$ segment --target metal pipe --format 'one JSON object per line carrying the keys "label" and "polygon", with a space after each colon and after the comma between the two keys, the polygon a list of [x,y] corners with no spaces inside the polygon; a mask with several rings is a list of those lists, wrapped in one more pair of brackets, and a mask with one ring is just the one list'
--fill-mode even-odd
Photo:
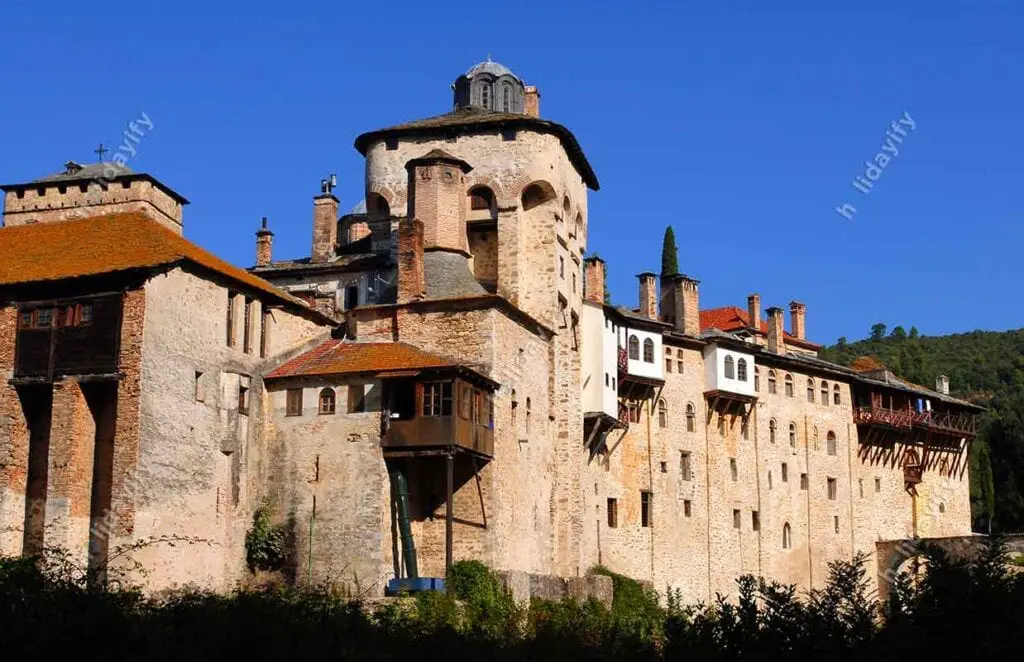
{"label": "metal pipe", "polygon": [[390,473],[394,497],[397,505],[399,534],[402,542],[402,556],[406,571],[406,575],[410,578],[419,578],[416,551],[410,525],[408,484],[404,474],[397,470]]}

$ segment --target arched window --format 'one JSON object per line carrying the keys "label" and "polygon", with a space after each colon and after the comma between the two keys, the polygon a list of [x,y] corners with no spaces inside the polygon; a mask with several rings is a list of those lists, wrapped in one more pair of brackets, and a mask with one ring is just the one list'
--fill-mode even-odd
{"label": "arched window", "polygon": [[828,455],[837,455],[837,449],[836,436],[834,432],[830,430],[827,432],[826,441],[827,451]]}
{"label": "arched window", "polygon": [[551,185],[543,181],[539,181],[531,184],[524,189],[521,198],[522,207],[524,211],[529,211],[537,207],[555,199],[555,193]]}
{"label": "arched window", "polygon": [[821,386],[821,403],[826,406],[830,405],[829,404],[829,389],[828,382],[822,379]]}
{"label": "arched window", "polygon": [[775,394],[777,391],[776,374],[774,370],[769,370],[768,375],[768,390],[769,394]]}
{"label": "arched window", "polygon": [[477,211],[484,210],[491,212],[494,207],[494,194],[487,186],[477,186],[470,190],[469,194],[470,200],[470,207],[471,211]]}
{"label": "arched window", "polygon": [[652,339],[648,338],[644,340],[643,347],[643,361],[647,363],[654,363],[655,358],[654,353],[654,343]]}
{"label": "arched window", "polygon": [[491,89],[491,85],[485,82],[481,84],[480,93],[481,106],[486,109],[491,109],[491,101],[490,97]]}
{"label": "arched window", "polygon": [[819,447],[818,440],[819,442],[819,436],[818,429],[815,425],[812,430],[812,434],[813,450],[817,451]]}
{"label": "arched window", "polygon": [[389,204],[386,198],[377,193],[368,193],[366,200],[367,213],[371,220],[378,220],[390,218],[391,214]]}
{"label": "arched window", "polygon": [[747,363],[745,358],[740,358],[737,363],[737,379],[744,382],[747,381]]}
{"label": "arched window", "polygon": [[334,390],[330,387],[321,389],[319,396],[319,414],[334,414],[336,410],[336,395]]}
{"label": "arched window", "polygon": [[531,398],[527,396],[526,403],[525,429],[527,436],[530,432],[531,408]]}
{"label": "arched window", "polygon": [[794,382],[793,378],[791,374],[787,373],[785,377],[785,395],[788,397],[794,397]]}
{"label": "arched window", "polygon": [[807,398],[808,402],[813,403],[815,400],[815,393],[814,382],[813,378],[807,378]]}
{"label": "arched window", "polygon": [[667,405],[664,399],[660,399],[658,405],[658,420],[660,428],[667,428]]}
{"label": "arched window", "polygon": [[632,360],[639,360],[639,341],[636,335],[630,335],[628,342],[628,358]]}
{"label": "arched window", "polygon": [[686,404],[686,428],[688,432],[695,432],[695,405],[691,402]]}
{"label": "arched window", "polygon": [[760,377],[759,368],[755,365],[754,372],[754,386],[755,392],[760,392]]}
{"label": "arched window", "polygon": [[797,427],[795,422],[791,422],[789,425],[789,441],[791,448],[795,451],[796,447],[797,437]]}
{"label": "arched window", "polygon": [[784,549],[790,549],[792,546],[792,538],[791,527],[788,522],[784,523],[782,537],[782,545]]}
{"label": "arched window", "polygon": [[564,196],[563,201],[563,214],[564,214],[563,218],[567,221],[571,211],[571,205],[568,196]]}
{"label": "arched window", "polygon": [[502,84],[502,108],[503,112],[508,113],[512,112],[512,92],[509,83]]}
{"label": "arched window", "polygon": [[726,356],[724,362],[724,377],[728,379],[734,379],[735,377],[734,359],[730,356]]}
{"label": "arched window", "polygon": [[841,392],[839,384],[833,384],[833,405],[841,405]]}
{"label": "arched window", "polygon": [[515,389],[511,389],[511,427],[514,435],[518,440],[518,431],[516,425],[516,418],[518,403]]}
{"label": "arched window", "polygon": [[775,443],[777,435],[777,424],[776,419],[772,418],[769,423],[769,439],[770,443]]}

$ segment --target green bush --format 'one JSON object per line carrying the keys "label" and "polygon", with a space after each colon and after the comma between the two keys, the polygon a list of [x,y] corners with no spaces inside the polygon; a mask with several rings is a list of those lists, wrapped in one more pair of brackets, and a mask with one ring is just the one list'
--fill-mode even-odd
{"label": "green bush", "polygon": [[252,528],[247,532],[245,541],[247,565],[251,571],[263,570],[272,571],[282,568],[287,560],[287,531],[285,525],[276,525],[271,522],[271,503],[266,500],[254,511]]}

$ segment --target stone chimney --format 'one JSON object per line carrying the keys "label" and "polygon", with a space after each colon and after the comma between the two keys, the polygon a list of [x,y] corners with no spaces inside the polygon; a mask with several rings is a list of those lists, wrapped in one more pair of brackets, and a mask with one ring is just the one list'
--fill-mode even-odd
{"label": "stone chimney", "polygon": [[664,322],[675,325],[677,315],[676,310],[678,274],[667,275],[662,274],[659,280],[660,292],[659,307],[660,319]]}
{"label": "stone chimney", "polygon": [[398,233],[398,270],[397,303],[405,303],[415,300],[422,299],[425,295],[425,280],[423,252],[424,248],[424,224],[418,220],[411,218],[404,218],[399,222]]}
{"label": "stone chimney", "polygon": [[748,296],[747,300],[749,325],[753,328],[759,331],[761,322],[761,299],[759,293],[755,293]]}
{"label": "stone chimney", "polygon": [[784,311],[778,307],[772,307],[767,310],[768,316],[768,328],[767,347],[768,351],[777,354],[785,354],[784,331]]}
{"label": "stone chimney", "polygon": [[311,263],[325,263],[334,257],[337,243],[337,233],[339,200],[331,193],[321,193],[314,198],[313,225],[313,233],[311,257]]}
{"label": "stone chimney", "polygon": [[262,217],[262,227],[256,233],[256,266],[267,266],[271,263],[272,255],[272,242],[273,232],[268,229],[268,224],[267,217]]}
{"label": "stone chimney", "polygon": [[802,340],[806,339],[806,305],[797,301],[790,301],[791,328],[791,334],[796,338]]}
{"label": "stone chimney", "polygon": [[687,335],[696,337],[700,335],[699,291],[699,281],[684,275],[679,275],[676,286],[677,314],[676,329]]}
{"label": "stone chimney", "polygon": [[943,394],[948,395],[949,393],[949,377],[943,374],[938,376],[936,380],[936,391]]}
{"label": "stone chimney", "polygon": [[460,253],[469,258],[468,243],[465,224],[466,219],[465,174],[473,169],[469,164],[439,149],[434,149],[423,156],[409,161],[406,165],[408,173],[408,217],[417,219],[423,224],[424,250],[441,250]]}
{"label": "stone chimney", "polygon": [[639,282],[639,313],[643,316],[653,320],[658,320],[658,306],[656,284],[656,274],[649,272],[645,272],[637,275]]}
{"label": "stone chimney", "polygon": [[525,94],[524,107],[525,114],[536,119],[540,117],[539,109],[540,99],[540,93],[536,86],[525,86],[524,90]]}
{"label": "stone chimney", "polygon": [[601,305],[604,304],[605,296],[605,282],[606,264],[600,257],[592,256],[584,259],[584,296],[585,300]]}

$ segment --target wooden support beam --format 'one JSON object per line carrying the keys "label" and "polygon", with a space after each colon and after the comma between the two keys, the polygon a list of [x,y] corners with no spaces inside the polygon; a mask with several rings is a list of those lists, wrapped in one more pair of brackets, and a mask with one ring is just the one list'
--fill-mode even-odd
{"label": "wooden support beam", "polygon": [[446,459],[446,510],[445,533],[445,575],[448,576],[453,560],[453,502],[454,480],[454,451],[449,449]]}

